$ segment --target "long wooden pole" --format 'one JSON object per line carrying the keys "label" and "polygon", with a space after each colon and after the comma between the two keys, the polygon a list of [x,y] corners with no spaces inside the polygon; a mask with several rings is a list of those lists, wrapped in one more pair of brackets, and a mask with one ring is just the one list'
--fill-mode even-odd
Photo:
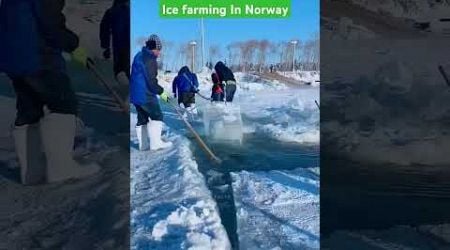
{"label": "long wooden pole", "polygon": [[129,106],[117,93],[107,82],[100,72],[98,70],[95,65],[94,61],[92,59],[88,59],[87,64],[87,68],[91,70],[96,77],[107,90],[114,99],[124,113],[129,114]]}
{"label": "long wooden pole", "polygon": [[441,74],[449,87],[450,87],[450,80],[444,69],[442,65],[439,65],[438,68]]}
{"label": "long wooden pole", "polygon": [[194,136],[196,140],[200,146],[208,155],[215,163],[220,164],[222,163],[222,160],[215,155],[212,151],[201,138],[192,126],[182,114],[176,105],[169,101],[169,103],[183,121],[188,128]]}

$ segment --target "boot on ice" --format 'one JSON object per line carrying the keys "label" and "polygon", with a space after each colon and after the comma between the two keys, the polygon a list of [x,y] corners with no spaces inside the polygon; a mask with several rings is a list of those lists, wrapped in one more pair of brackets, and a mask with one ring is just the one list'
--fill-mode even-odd
{"label": "boot on ice", "polygon": [[40,129],[42,142],[47,162],[47,182],[57,182],[70,179],[78,179],[92,175],[99,171],[99,166],[95,164],[78,164],[73,158],[73,148],[76,129],[76,119],[75,115],[69,114],[49,113],[41,120]]}
{"label": "boot on ice", "polygon": [[13,131],[13,136],[15,144],[15,150],[19,161],[20,169],[20,175],[21,183],[25,185],[33,185],[45,183],[46,170],[45,163],[45,156],[41,149],[42,147],[41,137],[39,129],[39,122],[34,124],[24,125],[20,126],[16,126]]}
{"label": "boot on ice", "polygon": [[148,131],[150,143],[150,150],[154,151],[157,150],[167,148],[172,146],[172,142],[166,142],[161,139],[163,123],[162,121],[150,121],[148,125]]}
{"label": "boot on ice", "polygon": [[177,76],[174,79],[172,83],[172,89],[174,97],[178,99],[179,106],[184,108],[188,113],[194,114],[195,106],[195,94],[198,93],[198,89],[199,85],[197,75],[191,72],[188,66],[183,66],[179,71]]}
{"label": "boot on ice", "polygon": [[147,124],[143,125],[137,125],[136,128],[137,137],[140,151],[148,150],[149,148],[149,140]]}

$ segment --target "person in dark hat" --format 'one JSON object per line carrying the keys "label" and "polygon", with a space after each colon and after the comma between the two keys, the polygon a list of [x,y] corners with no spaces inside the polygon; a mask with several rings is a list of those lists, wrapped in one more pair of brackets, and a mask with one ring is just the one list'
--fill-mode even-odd
{"label": "person in dark hat", "polygon": [[224,90],[226,103],[227,102],[233,102],[234,97],[236,90],[236,80],[234,75],[230,68],[229,68],[221,61],[217,62],[217,63],[214,68],[219,81],[225,88]]}

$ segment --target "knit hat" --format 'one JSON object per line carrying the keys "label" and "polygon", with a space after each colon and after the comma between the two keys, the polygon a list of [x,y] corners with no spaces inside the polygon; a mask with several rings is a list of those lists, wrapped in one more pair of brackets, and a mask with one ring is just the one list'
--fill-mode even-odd
{"label": "knit hat", "polygon": [[153,34],[149,37],[149,38],[146,43],[146,47],[151,50],[161,50],[162,48],[162,44],[160,39],[157,35]]}

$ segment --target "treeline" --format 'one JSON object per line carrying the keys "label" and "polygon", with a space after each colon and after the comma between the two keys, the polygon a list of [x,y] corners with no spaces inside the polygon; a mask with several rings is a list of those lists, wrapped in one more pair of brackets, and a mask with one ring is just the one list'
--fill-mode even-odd
{"label": "treeline", "polygon": [[202,63],[201,52],[201,45],[198,40],[194,50],[189,43],[183,43],[179,44],[169,41],[163,41],[164,47],[160,62],[161,69],[166,70],[175,71],[183,65],[187,65],[191,66],[193,61],[192,56],[195,56],[194,61],[195,67],[197,72],[203,65],[210,68],[219,60],[223,61],[235,71],[240,71],[244,72],[253,71],[268,71],[272,65],[274,70],[283,71],[288,71],[292,70],[294,64],[296,70],[319,70],[320,66],[320,42],[319,35],[317,34],[310,39],[306,40],[297,40],[296,46],[290,41],[272,42],[268,40],[251,40],[236,42],[223,46],[216,44],[212,44],[205,49],[205,57]]}

